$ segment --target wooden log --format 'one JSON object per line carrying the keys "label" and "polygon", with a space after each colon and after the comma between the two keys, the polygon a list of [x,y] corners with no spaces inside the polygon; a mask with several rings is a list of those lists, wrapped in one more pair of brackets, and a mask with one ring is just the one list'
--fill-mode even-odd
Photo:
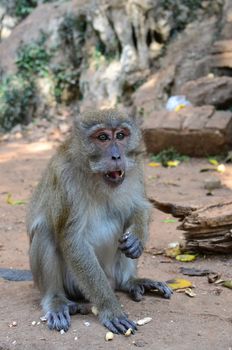
{"label": "wooden log", "polygon": [[213,205],[199,209],[187,216],[186,217],[183,222],[178,229],[187,231],[204,228],[223,228],[232,227],[232,201]]}
{"label": "wooden log", "polygon": [[232,253],[232,199],[230,198],[226,201],[219,201],[209,205],[201,206],[198,204],[189,204],[167,202],[153,199],[152,202],[157,209],[173,215],[173,216],[181,218],[182,222],[177,228],[178,229],[184,231],[185,243],[185,249],[190,250],[203,252],[220,253]]}

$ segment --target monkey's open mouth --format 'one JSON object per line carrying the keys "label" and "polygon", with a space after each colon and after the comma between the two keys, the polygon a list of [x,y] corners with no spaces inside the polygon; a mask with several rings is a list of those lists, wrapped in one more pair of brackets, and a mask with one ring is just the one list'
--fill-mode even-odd
{"label": "monkey's open mouth", "polygon": [[120,184],[122,183],[125,177],[125,172],[121,170],[117,170],[119,171],[111,171],[104,174],[104,179],[108,182],[112,184],[116,184],[114,185]]}

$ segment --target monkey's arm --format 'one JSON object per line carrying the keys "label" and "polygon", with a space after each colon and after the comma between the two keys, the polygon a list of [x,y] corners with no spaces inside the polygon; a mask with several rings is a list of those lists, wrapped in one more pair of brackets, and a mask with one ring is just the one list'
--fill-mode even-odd
{"label": "monkey's arm", "polygon": [[104,272],[101,267],[95,254],[90,244],[84,239],[77,239],[73,240],[74,235],[71,234],[72,239],[65,239],[63,246],[63,256],[66,257],[67,263],[69,267],[76,277],[78,286],[86,298],[94,304],[99,311],[99,318],[102,324],[111,331],[118,334],[121,333],[125,333],[130,327],[134,330],[137,329],[135,323],[127,318],[125,314],[122,312],[121,307],[112,289]]}
{"label": "monkey's arm", "polygon": [[148,234],[149,210],[136,210],[132,216],[130,225],[122,236],[119,240],[119,249],[128,257],[132,259],[136,259],[140,257],[142,253],[147,239]]}

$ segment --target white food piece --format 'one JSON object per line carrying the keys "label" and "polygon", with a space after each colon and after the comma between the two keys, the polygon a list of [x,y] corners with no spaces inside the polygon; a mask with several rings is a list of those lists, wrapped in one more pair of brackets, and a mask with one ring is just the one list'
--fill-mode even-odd
{"label": "white food piece", "polygon": [[126,336],[130,336],[133,332],[132,328],[129,328],[124,335]]}
{"label": "white food piece", "polygon": [[94,315],[96,316],[100,313],[99,312],[96,306],[92,306],[91,310]]}
{"label": "white food piece", "polygon": [[141,319],[136,322],[138,324],[136,325],[142,326],[150,322],[152,319],[151,317],[146,317],[142,319]]}
{"label": "white food piece", "polygon": [[114,336],[114,334],[113,333],[109,331],[109,332],[106,333],[105,338],[106,341],[110,341],[113,340]]}
{"label": "white food piece", "polygon": [[34,326],[36,325],[36,321],[32,321],[31,323],[33,327]]}
{"label": "white food piece", "polygon": [[62,335],[65,333],[64,329],[61,329],[60,331],[60,335],[61,333]]}

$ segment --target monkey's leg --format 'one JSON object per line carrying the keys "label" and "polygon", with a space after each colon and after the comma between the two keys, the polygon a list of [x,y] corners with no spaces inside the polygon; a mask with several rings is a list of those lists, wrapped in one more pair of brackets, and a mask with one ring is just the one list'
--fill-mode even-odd
{"label": "monkey's leg", "polygon": [[58,254],[53,244],[44,237],[44,231],[34,235],[30,249],[30,256],[31,268],[33,275],[35,281],[38,285],[43,294],[42,302],[41,303],[47,320],[48,328],[59,330],[63,329],[67,331],[70,325],[70,314],[82,312],[82,308],[76,303],[69,301],[64,292],[62,270],[60,264],[61,258]]}
{"label": "monkey's leg", "polygon": [[85,241],[80,239],[75,241],[72,239],[71,241],[67,240],[64,241],[63,248],[66,252],[67,264],[75,275],[78,282],[78,286],[85,297],[96,306],[99,311],[99,318],[102,324],[111,331],[116,334],[123,333],[123,334],[130,328],[136,330],[137,328],[135,323],[129,319],[127,317],[122,310],[120,305],[113,291],[105,274],[100,265],[92,247]]}

